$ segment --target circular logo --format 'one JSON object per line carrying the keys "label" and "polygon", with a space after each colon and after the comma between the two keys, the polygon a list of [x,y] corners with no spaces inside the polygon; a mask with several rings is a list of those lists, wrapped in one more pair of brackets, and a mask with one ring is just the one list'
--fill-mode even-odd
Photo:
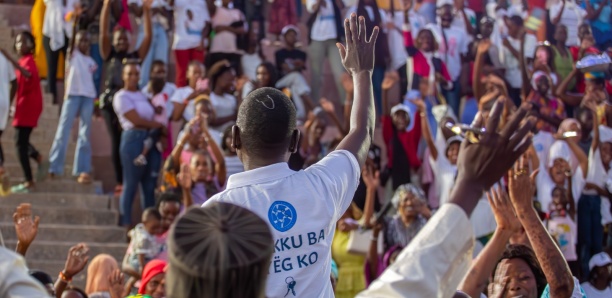
{"label": "circular logo", "polygon": [[297,220],[297,214],[295,209],[292,205],[287,202],[283,201],[275,201],[269,209],[268,213],[268,217],[271,225],[278,231],[283,232],[287,231],[293,227]]}

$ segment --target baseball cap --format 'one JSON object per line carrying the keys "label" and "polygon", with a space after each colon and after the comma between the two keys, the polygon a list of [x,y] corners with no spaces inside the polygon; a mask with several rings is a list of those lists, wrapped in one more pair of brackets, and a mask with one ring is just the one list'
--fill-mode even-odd
{"label": "baseball cap", "polygon": [[606,266],[610,264],[612,264],[612,260],[608,254],[604,252],[600,252],[600,253],[594,255],[590,260],[588,266],[589,264],[589,271],[593,270],[594,267],[601,267]]}
{"label": "baseball cap", "polygon": [[411,113],[411,111],[409,107],[401,103],[398,104],[392,107],[391,111],[391,115],[393,115],[397,112],[399,111],[403,111],[407,113],[409,116]]}

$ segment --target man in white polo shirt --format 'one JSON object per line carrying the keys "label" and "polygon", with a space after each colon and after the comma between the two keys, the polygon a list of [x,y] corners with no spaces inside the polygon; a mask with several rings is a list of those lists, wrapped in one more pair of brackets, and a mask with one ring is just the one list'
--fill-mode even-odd
{"label": "man in white polo shirt", "polygon": [[287,162],[291,153],[297,151],[300,134],[296,127],[296,111],[290,99],[274,88],[263,88],[255,90],[246,97],[239,108],[237,123],[233,128],[233,146],[247,171],[230,176],[225,191],[213,197],[207,202],[216,201],[232,203],[249,209],[268,221],[275,240],[275,252],[269,266],[266,297],[334,297],[330,280],[331,262],[331,245],[337,221],[349,206],[359,182],[360,168],[366,158],[374,130],[375,114],[371,78],[374,61],[374,46],[379,28],[374,29],[371,39],[366,42],[365,29],[365,20],[353,14],[349,20],[345,20],[346,46],[338,45],[344,66],[352,76],[355,87],[355,96],[351,114],[351,130],[334,151],[316,164],[303,171],[296,172],[289,169]]}

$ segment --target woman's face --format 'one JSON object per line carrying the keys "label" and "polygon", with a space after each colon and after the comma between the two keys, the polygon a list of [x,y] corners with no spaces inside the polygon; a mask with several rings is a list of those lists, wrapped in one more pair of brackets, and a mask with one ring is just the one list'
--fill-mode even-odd
{"label": "woman's face", "polygon": [[160,64],[156,64],[152,69],[150,74],[150,78],[157,78],[165,80],[167,77],[167,70],[165,65]]}
{"label": "woman's face", "polygon": [[564,192],[560,189],[557,188],[553,190],[552,195],[553,210],[564,210],[567,202]]}
{"label": "woman's face", "polygon": [[610,164],[611,161],[612,163],[612,143],[606,142],[602,142],[600,145],[600,153],[602,161],[602,163],[606,165]]}
{"label": "woman's face", "polygon": [[424,52],[430,52],[434,51],[434,37],[430,30],[426,30],[424,31],[423,31],[418,35],[417,42],[419,49],[420,50]]}
{"label": "woman's face", "polygon": [[423,202],[411,192],[406,192],[405,195],[400,202],[398,209],[399,214],[404,218],[414,217],[418,215],[419,210]]}
{"label": "woman's face", "polygon": [[261,86],[269,86],[270,84],[270,74],[268,70],[265,66],[261,65],[257,67],[256,72],[256,78],[260,85]]}
{"label": "woman's face", "polygon": [[564,44],[567,40],[567,27],[566,27],[562,25],[557,25],[554,34],[554,39],[558,42]]}
{"label": "woman's face", "polygon": [[570,169],[569,163],[565,160],[559,158],[554,160],[553,165],[550,169],[550,176],[554,183],[558,184],[562,184],[565,182],[566,178],[566,171],[569,171]]}
{"label": "woman's face", "polygon": [[231,93],[235,82],[236,75],[234,70],[233,69],[229,69],[219,76],[216,83],[218,87],[222,89],[225,93]]}
{"label": "woman's face", "polygon": [[404,111],[400,110],[401,111],[398,111],[392,115],[392,120],[395,127],[398,131],[405,131],[407,127],[409,124],[410,119],[409,114]]}
{"label": "woman's face", "polygon": [[536,86],[539,94],[543,95],[547,95],[550,89],[550,85],[547,77],[543,75],[536,80]]}
{"label": "woman's face", "polygon": [[76,34],[75,41],[76,45],[77,43],[78,48],[81,53],[88,54],[89,52],[90,47],[90,43],[89,34],[86,32],[81,31]]}
{"label": "woman's face", "polygon": [[519,29],[519,26],[518,26],[508,18],[506,18],[505,21],[506,26],[508,30],[508,34],[512,36],[515,36],[517,33]]}
{"label": "woman's face", "polygon": [[[506,295],[504,298],[516,297],[531,298],[537,298],[537,293],[538,291],[535,276],[531,269],[525,261],[519,258],[515,258],[513,259],[505,259],[501,261],[496,270],[494,284],[497,286],[503,286],[502,281],[504,278],[508,278],[508,283],[506,286]],[[500,271],[505,270],[505,274]]]}
{"label": "woman's face", "polygon": [[458,142],[454,142],[450,144],[448,149],[447,152],[447,157],[449,161],[452,165],[456,165],[457,164],[458,156],[460,148],[460,143]]}
{"label": "woman's face", "polygon": [[204,71],[202,65],[198,64],[194,64],[190,65],[187,71],[187,79],[189,80],[190,86],[195,86],[198,80],[199,80],[203,77],[204,73]]}
{"label": "woman's face", "polygon": [[15,40],[15,48],[18,53],[23,56],[28,54],[31,53],[33,47],[32,42],[29,37],[23,34],[18,34]]}
{"label": "woman's face", "polygon": [[113,43],[112,41],[113,46],[117,52],[127,52],[129,48],[129,41],[127,33],[123,30],[118,30],[113,33]]}
{"label": "woman's face", "polygon": [[161,273],[151,278],[147,284],[145,289],[145,293],[146,295],[150,295],[154,298],[161,298],[165,297],[165,274]]}
{"label": "woman's face", "polygon": [[129,89],[134,89],[134,88],[138,89],[138,84],[140,77],[140,68],[138,65],[130,64],[125,66],[124,65],[122,77],[123,78],[124,86]]}
{"label": "woman's face", "polygon": [[167,202],[162,202],[159,207],[159,211],[162,217],[162,227],[164,232],[167,231],[176,218],[180,212],[180,204],[177,202],[169,202],[165,201]]}
{"label": "woman's face", "polygon": [[488,38],[492,35],[494,27],[493,23],[491,22],[485,22],[480,25],[480,29],[482,37],[484,38]]}
{"label": "woman's face", "polygon": [[190,165],[190,169],[193,182],[206,182],[210,174],[210,167],[208,159],[205,155],[201,154],[196,154],[191,158]]}
{"label": "woman's face", "polygon": [[578,36],[581,41],[585,38],[589,36],[592,36],[592,32],[590,27],[588,24],[584,24],[584,25],[579,26],[578,31]]}

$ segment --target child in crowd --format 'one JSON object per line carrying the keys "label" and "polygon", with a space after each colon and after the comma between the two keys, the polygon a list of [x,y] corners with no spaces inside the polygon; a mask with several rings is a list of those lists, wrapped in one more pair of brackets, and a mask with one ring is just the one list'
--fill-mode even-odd
{"label": "child in crowd", "polygon": [[571,270],[574,275],[577,275],[578,267],[576,248],[577,236],[577,228],[575,220],[575,213],[576,215],[575,204],[571,192],[566,191],[566,189],[561,187],[555,187],[552,192],[552,201],[549,208],[550,212],[547,224],[547,229],[556,241]]}
{"label": "child in crowd", "polygon": [[[149,131],[149,136],[145,139],[142,153],[134,160],[134,164],[138,166],[145,166],[147,163],[146,157],[154,143],[159,151],[160,152],[164,152],[167,144],[167,136],[162,129],[153,129]],[[152,86],[153,97],[149,101],[155,110],[154,121],[162,124],[166,127],[168,127],[169,119],[166,109],[169,98],[167,94],[162,92],[162,89],[154,88],[160,86]]]}
{"label": "child in crowd", "polygon": [[151,207],[144,210],[142,214],[142,222],[135,226],[129,233],[131,239],[128,250],[127,261],[134,271],[140,275],[143,269],[147,263],[156,257],[160,250],[157,243],[155,236],[161,233],[161,222],[162,218],[160,212],[155,208]]}

